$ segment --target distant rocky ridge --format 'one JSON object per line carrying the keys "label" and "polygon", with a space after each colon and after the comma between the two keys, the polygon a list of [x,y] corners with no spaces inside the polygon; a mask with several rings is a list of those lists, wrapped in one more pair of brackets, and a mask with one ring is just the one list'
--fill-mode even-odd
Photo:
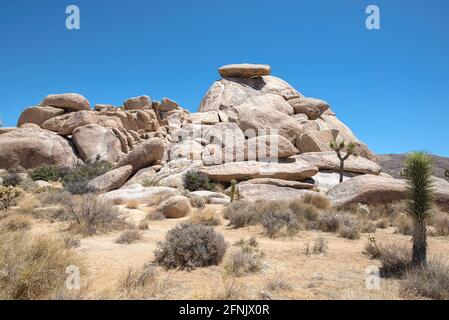
{"label": "distant rocky ridge", "polygon": [[[377,155],[379,162],[384,172],[385,172],[396,178],[400,179],[404,161],[406,154],[383,154],[381,155]],[[449,181],[449,178],[445,176],[445,171],[449,169],[449,158],[445,157],[436,156],[432,156],[433,162],[433,169],[434,176],[444,179]]]}
{"label": "distant rocky ridge", "polygon": [[[183,187],[183,175],[192,170],[201,172],[227,187],[232,180],[238,180],[242,198],[248,200],[289,198],[318,192],[329,197],[336,205],[343,206],[358,202],[385,201],[391,198],[400,199],[406,196],[403,182],[382,172],[375,156],[334,113],[328,103],[320,99],[306,97],[282,79],[272,76],[270,66],[243,64],[220,67],[219,72],[222,78],[213,83],[205,95],[196,113],[190,112],[168,97],[156,102],[146,95],[128,99],[120,106],[97,104],[92,108],[90,102],[83,96],[73,93],[48,95],[38,105],[25,109],[18,120],[17,128],[0,128],[0,169],[31,169],[43,164],[48,164],[63,168],[101,160],[115,165],[113,170],[91,181],[89,186],[111,198],[139,199],[150,203],[155,196],[179,196]],[[359,156],[348,160],[345,167],[345,181],[339,185],[339,161],[328,145],[335,140],[354,141]],[[444,208],[449,208],[449,183],[443,180],[439,185],[439,204]],[[223,194],[208,194],[208,200],[217,203],[228,203],[230,198]],[[152,187],[143,187],[149,180]]]}

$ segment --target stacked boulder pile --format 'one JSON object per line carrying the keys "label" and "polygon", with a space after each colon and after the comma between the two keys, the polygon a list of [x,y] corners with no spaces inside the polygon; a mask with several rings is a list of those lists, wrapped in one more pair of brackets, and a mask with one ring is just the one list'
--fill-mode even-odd
{"label": "stacked boulder pile", "polygon": [[[304,96],[282,79],[271,76],[271,68],[266,65],[239,64],[225,66],[219,69],[221,79],[213,83],[200,104],[198,112],[191,113],[167,97],[159,101],[152,101],[148,95],[129,99],[119,106],[96,104],[92,110],[89,100],[78,94],[63,94],[49,95],[38,105],[24,110],[15,128],[0,128],[0,169],[31,169],[43,164],[53,165],[60,168],[68,168],[84,163],[105,161],[115,165],[113,170],[91,181],[90,186],[110,199],[135,200],[150,204],[157,199],[175,198],[167,205],[173,217],[183,216],[173,208],[188,208],[184,194],[183,176],[189,171],[196,171],[208,176],[210,180],[228,187],[232,180],[237,180],[240,198],[252,201],[263,199],[283,200],[318,192],[329,197],[335,205],[340,206],[356,203],[378,203],[403,199],[407,196],[404,182],[382,173],[375,156],[334,113],[327,102]],[[344,183],[339,183],[339,160],[330,147],[330,142],[341,140],[355,142],[358,157],[351,157],[345,164]],[[449,183],[436,179],[437,203],[447,210],[449,206]],[[223,193],[199,191],[190,196],[202,196],[212,203],[227,204],[230,198]],[[275,145],[275,154],[264,151]],[[231,132],[232,142],[223,138]]]}

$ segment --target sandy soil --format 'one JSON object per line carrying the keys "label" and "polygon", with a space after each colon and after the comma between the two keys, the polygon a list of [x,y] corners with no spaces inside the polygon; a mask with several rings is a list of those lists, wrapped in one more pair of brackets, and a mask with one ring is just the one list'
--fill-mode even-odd
{"label": "sandy soil", "polygon": [[[378,261],[369,259],[363,252],[370,235],[364,233],[360,240],[347,240],[333,234],[316,231],[301,231],[297,236],[272,239],[265,236],[260,227],[251,227],[239,229],[233,229],[227,226],[227,222],[222,219],[222,224],[215,229],[222,234],[230,245],[243,238],[255,237],[265,255],[263,259],[264,265],[261,272],[234,278],[226,275],[222,266],[215,266],[188,271],[165,270],[157,267],[157,275],[164,287],[157,296],[147,298],[170,299],[215,299],[224,298],[226,293],[231,289],[236,293],[232,298],[251,299],[261,299],[268,296],[273,299],[402,299],[407,298],[400,295],[398,280],[380,279],[380,290],[368,290],[365,283],[367,276],[366,271],[368,267],[380,265]],[[87,298],[94,299],[120,298],[118,283],[130,268],[140,270],[144,264],[154,260],[154,252],[157,242],[163,240],[166,232],[188,218],[174,220],[150,221],[149,230],[142,231],[143,239],[133,244],[116,244],[115,241],[121,232],[116,232],[105,235],[85,238],[81,240],[81,245],[75,249],[84,259],[89,273],[87,280],[88,284]],[[429,237],[429,251],[431,255],[449,259],[449,237]],[[395,234],[395,228],[379,229],[373,235],[378,243],[387,242],[409,242],[411,237]],[[33,225],[33,233],[59,234],[65,229],[62,223],[50,223],[39,221]],[[306,254],[305,249],[308,242],[311,246],[318,236],[323,236],[327,241],[329,250],[324,254]],[[283,279],[291,288],[270,292],[266,285],[274,279]],[[143,219],[148,207],[141,210],[130,210],[126,213],[132,221],[137,222]],[[214,206],[220,213],[223,208]]]}

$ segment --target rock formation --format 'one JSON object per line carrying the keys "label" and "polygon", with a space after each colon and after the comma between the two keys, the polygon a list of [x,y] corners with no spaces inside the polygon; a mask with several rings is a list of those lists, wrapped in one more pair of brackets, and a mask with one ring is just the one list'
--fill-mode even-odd
{"label": "rock formation", "polygon": [[[31,169],[43,164],[69,168],[81,163],[89,163],[101,160],[114,165],[113,170],[91,181],[89,185],[95,191],[106,192],[105,197],[114,200],[137,200],[151,204],[156,197],[165,200],[176,196],[159,207],[167,217],[181,217],[191,210],[187,200],[180,196],[185,173],[192,170],[204,173],[213,181],[228,186],[232,180],[238,180],[241,197],[248,200],[267,199],[286,199],[316,192],[326,193],[336,206],[359,202],[371,202],[404,199],[404,182],[383,175],[374,155],[363,142],[359,141],[352,131],[338,119],[328,103],[319,99],[306,97],[282,79],[272,76],[270,65],[225,65],[218,70],[222,78],[213,83],[201,102],[198,112],[191,113],[169,98],[156,101],[145,95],[127,99],[118,107],[106,104],[95,104],[94,110],[86,97],[74,93],[49,95],[39,104],[24,110],[15,128],[0,128],[0,169]],[[358,157],[350,157],[345,166],[345,183],[338,184],[339,160],[329,147],[330,141],[342,140],[355,142]],[[191,196],[202,196],[212,203],[229,203],[229,197],[221,193],[199,190]],[[437,200],[441,206],[449,206],[449,187],[439,180]]]}

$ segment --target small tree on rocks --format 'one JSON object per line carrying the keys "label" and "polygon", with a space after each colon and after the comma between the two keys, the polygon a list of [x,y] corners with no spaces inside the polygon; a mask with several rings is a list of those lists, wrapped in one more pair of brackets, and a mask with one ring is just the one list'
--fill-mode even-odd
{"label": "small tree on rocks", "polygon": [[[347,143],[344,141],[339,142],[335,141],[334,141],[330,143],[330,148],[334,151],[335,151],[340,161],[340,183],[344,182],[343,181],[344,173],[344,162],[352,156],[352,155],[357,156],[355,152],[355,144],[352,142]],[[343,151],[345,154],[344,156],[342,153]]]}

